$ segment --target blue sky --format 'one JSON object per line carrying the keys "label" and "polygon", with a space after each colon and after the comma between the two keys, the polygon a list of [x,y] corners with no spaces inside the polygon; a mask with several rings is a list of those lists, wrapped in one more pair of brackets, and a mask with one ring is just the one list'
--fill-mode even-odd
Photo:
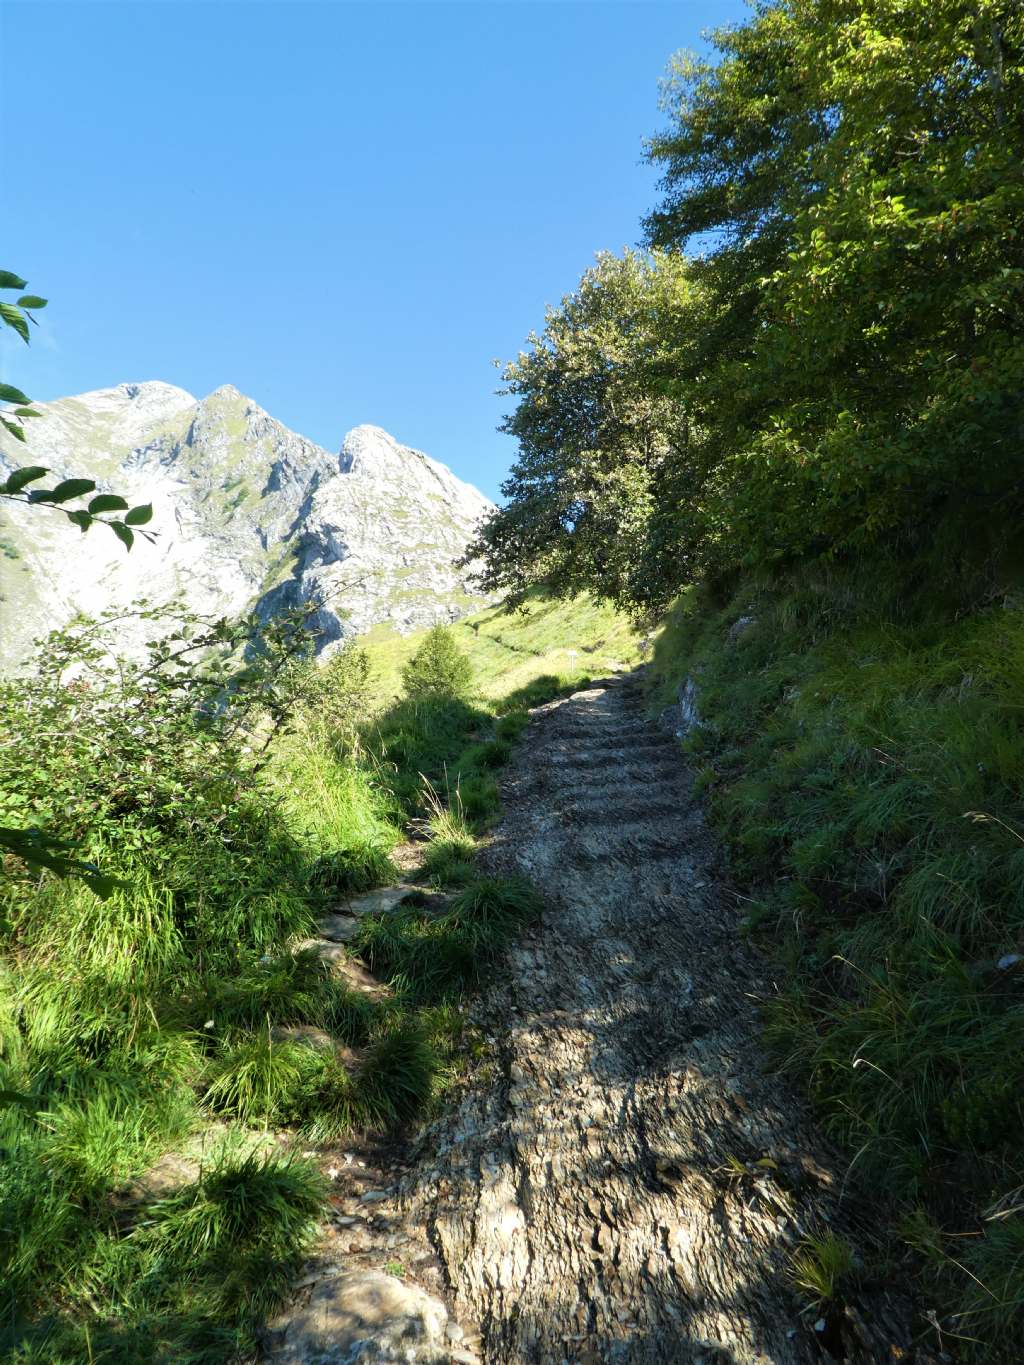
{"label": "blue sky", "polygon": [[658,80],[675,49],[700,47],[704,28],[743,18],[742,0],[666,3],[536,0],[532,3],[268,3],[160,0],[127,4],[33,0],[0,7],[4,75],[0,126],[6,195],[4,268],[15,270],[52,303],[29,352],[12,336],[0,353],[5,378],[41,400],[130,380],[163,379],[201,395],[232,382],[288,425],[334,450],[349,427],[369,420],[440,459],[494,497],[515,447],[494,430],[505,407],[491,359],[511,357],[599,251],[638,242],[640,217],[656,201],[656,172],[641,163],[642,139],[659,127]]}

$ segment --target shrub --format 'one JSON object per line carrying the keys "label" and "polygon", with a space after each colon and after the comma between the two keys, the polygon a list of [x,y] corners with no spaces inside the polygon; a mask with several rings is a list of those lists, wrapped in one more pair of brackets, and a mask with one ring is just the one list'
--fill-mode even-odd
{"label": "shrub", "polygon": [[458,645],[450,628],[438,624],[430,630],[422,644],[402,671],[402,679],[405,691],[410,698],[431,697],[448,697],[466,700],[471,695],[473,688],[473,671],[469,658]]}

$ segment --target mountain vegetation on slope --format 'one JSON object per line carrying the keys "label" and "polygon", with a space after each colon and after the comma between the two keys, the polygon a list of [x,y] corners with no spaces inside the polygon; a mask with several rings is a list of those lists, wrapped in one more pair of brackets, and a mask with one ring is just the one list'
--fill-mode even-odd
{"label": "mountain vegetation on slope", "polygon": [[[0,1029],[4,1345],[24,1359],[215,1360],[249,1349],[310,1248],[324,1193],[313,1169],[267,1142],[275,1130],[307,1143],[422,1113],[475,1044],[459,1006],[536,908],[530,889],[480,876],[473,855],[499,803],[496,776],[535,701],[640,652],[615,608],[655,634],[650,702],[680,729],[728,853],[730,876],[778,986],[762,1004],[769,1037],[849,1156],[851,1197],[885,1202],[870,1264],[857,1265],[834,1236],[808,1244],[793,1266],[794,1282],[832,1314],[853,1274],[915,1285],[939,1350],[1016,1360],[1024,1317],[1022,1177],[1024,972],[1021,517],[1024,353],[1024,15],[1008,0],[778,0],[716,37],[716,59],[678,58],[665,89],[666,127],[648,146],[665,177],[643,251],[602,256],[505,372],[520,455],[496,510],[464,555],[484,562],[481,589],[512,599],[427,641],[372,631],[369,658],[342,648],[317,672],[284,609],[312,604],[322,638],[339,643],[342,602],[356,625],[429,623],[468,603],[462,576],[436,581],[484,507],[432,463],[361,427],[336,459],[285,430],[231,389],[200,401],[164,385],[127,386],[52,405],[34,427],[49,465],[84,451],[88,476],[180,509],[144,561],[86,557],[15,508],[4,542],[4,588],[40,622],[133,594],[136,574],[198,593],[191,613],[143,612],[134,657],[104,643],[113,622],[76,622],[51,637],[31,679],[0,686],[4,731],[32,745],[0,744],[6,822],[62,827],[111,879],[107,896],[6,859]],[[362,920],[341,959],[373,978],[363,993],[305,944],[334,904],[392,879],[395,844],[409,827],[428,837],[416,896]],[[246,658],[220,617],[255,608]],[[163,1197],[151,1182],[166,1158],[182,1163]],[[48,586],[43,557],[66,570]]]}
{"label": "mountain vegetation on slope", "polygon": [[[263,1322],[292,1286],[329,1207],[327,1185],[306,1152],[368,1129],[392,1129],[427,1111],[478,1045],[459,1007],[463,994],[483,980],[511,935],[536,912],[536,895],[522,883],[482,875],[473,862],[478,841],[498,810],[496,774],[525,723],[524,701],[548,697],[583,677],[576,659],[603,659],[609,626],[629,635],[606,609],[538,604],[534,613],[487,612],[460,624],[460,634],[392,636],[366,651],[351,644],[315,666],[302,614],[247,623],[248,659],[240,662],[238,630],[185,613],[147,618],[158,637],[141,660],[118,653],[118,620],[78,622],[51,636],[27,677],[0,683],[1,729],[23,742],[0,744],[2,821],[58,828],[111,882],[102,901],[83,882],[42,875],[8,856],[0,889],[0,1282],[0,1354],[27,1361],[221,1361],[255,1347]],[[396,879],[391,852],[411,821],[424,839],[420,891],[389,914],[367,914],[339,973],[309,945],[319,919],[353,896]],[[433,666],[430,689],[395,696],[399,667],[426,652],[446,659],[455,687]],[[505,695],[480,696],[476,670],[500,693],[494,652],[517,663]]]}

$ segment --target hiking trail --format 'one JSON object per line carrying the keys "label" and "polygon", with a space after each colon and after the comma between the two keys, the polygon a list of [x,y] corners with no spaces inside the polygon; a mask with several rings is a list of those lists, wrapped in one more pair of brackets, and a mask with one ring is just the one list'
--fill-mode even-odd
{"label": "hiking trail", "polygon": [[457,1107],[432,1125],[378,1212],[390,1233],[430,1242],[437,1262],[423,1280],[449,1301],[448,1338],[408,1328],[350,1360],[482,1361],[489,1365],[633,1362],[800,1365],[814,1361],[923,1361],[933,1358],[911,1345],[908,1304],[884,1286],[865,1287],[854,1305],[809,1310],[792,1287],[792,1258],[805,1236],[833,1230],[857,1242],[858,1215],[841,1189],[843,1172],[794,1090],[771,1069],[761,1036],[757,999],[770,991],[763,963],[739,934],[735,898],[725,894],[687,765],[673,737],[644,720],[638,677],[612,678],[535,711],[503,784],[503,815],[484,858],[494,872],[527,874],[544,896],[547,910],[510,951],[506,967],[473,1011],[493,1043],[497,1064],[469,1082]]}

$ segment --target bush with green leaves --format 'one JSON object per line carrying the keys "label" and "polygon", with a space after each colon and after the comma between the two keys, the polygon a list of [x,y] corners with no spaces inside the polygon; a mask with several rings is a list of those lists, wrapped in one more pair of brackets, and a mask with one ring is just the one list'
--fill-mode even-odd
{"label": "bush with green leaves", "polygon": [[308,646],[301,621],[237,624],[145,609],[155,637],[143,659],[119,659],[108,647],[115,620],[76,621],[42,643],[36,673],[0,685],[0,785],[5,823],[18,830],[55,829],[89,863],[103,868],[106,881],[40,873],[8,853],[0,889],[0,1093],[0,1143],[20,1175],[1,1192],[0,1278],[6,1289],[2,1317],[14,1340],[78,1338],[71,1319],[89,1311],[97,1334],[134,1342],[140,1314],[155,1313],[174,1342],[214,1332],[218,1360],[237,1347],[249,1312],[239,1296],[228,1317],[223,1297],[204,1306],[208,1290],[172,1273],[174,1299],[159,1306],[127,1286],[146,1280],[142,1239],[122,1238],[109,1202],[116,1192],[201,1122],[195,1099],[207,1049],[225,1022],[208,1011],[229,996],[235,1016],[275,1010],[295,1023],[332,1014],[333,994],[306,969],[261,971],[260,958],[312,928],[314,903],[308,882],[309,859],[263,778],[263,746],[284,725]]}
{"label": "bush with green leaves", "polygon": [[[108,525],[128,550],[132,547],[136,533],[153,538],[144,528],[152,520],[153,510],[149,504],[132,507],[118,494],[98,492],[95,480],[77,477],[61,479],[51,486],[32,489],[50,472],[46,467],[31,465],[12,468],[0,482],[0,500],[33,506],[56,507],[84,532],[97,522]],[[83,877],[99,894],[109,893],[110,880],[90,862],[76,857],[68,843],[45,829],[0,827],[0,855],[8,854],[27,866],[63,875]],[[27,442],[23,420],[40,416],[28,397],[13,385],[0,383],[0,426],[21,443]],[[30,324],[36,325],[35,313],[47,305],[47,299],[23,293],[15,302],[0,301],[0,321],[18,334],[27,345],[30,339]],[[0,271],[0,291],[21,291],[27,283],[11,271]],[[4,550],[9,556],[17,553],[8,545]],[[111,515],[123,511],[124,517]]]}
{"label": "bush with green leaves", "polygon": [[40,644],[33,673],[0,683],[0,720],[7,739],[0,748],[0,822],[28,834],[43,828],[82,849],[114,844],[122,857],[144,851],[154,866],[172,857],[173,841],[195,839],[230,844],[233,830],[250,819],[266,824],[270,808],[258,790],[258,763],[253,756],[287,720],[299,676],[295,668],[310,648],[299,618],[283,618],[269,625],[203,618],[183,610],[140,607],[137,614],[152,623],[154,637],[144,658],[121,659],[111,647],[122,613],[111,610],[96,620],[77,618]]}
{"label": "bush with green leaves", "polygon": [[402,679],[406,695],[412,699],[427,698],[450,698],[466,701],[473,693],[473,671],[470,659],[458,644],[450,628],[443,625],[436,625],[427,634],[423,642],[402,672]]}

